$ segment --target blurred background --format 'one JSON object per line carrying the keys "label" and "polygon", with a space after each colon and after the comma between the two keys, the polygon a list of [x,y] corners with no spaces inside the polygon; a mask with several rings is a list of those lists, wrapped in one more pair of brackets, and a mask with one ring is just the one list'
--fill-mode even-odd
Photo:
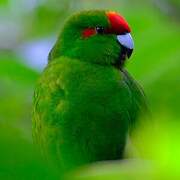
{"label": "blurred background", "polygon": [[[180,113],[180,9],[180,0],[15,0],[0,0],[0,179],[50,179],[57,178],[58,175],[41,161],[38,155],[33,151],[31,133],[31,114],[33,90],[40,74],[47,63],[47,56],[55,41],[61,29],[66,18],[74,12],[85,9],[108,9],[120,12],[128,21],[133,31],[132,33],[135,43],[135,50],[131,59],[127,64],[127,69],[134,77],[143,86],[148,99],[153,118],[157,125],[154,131],[144,128],[139,130],[134,137],[134,143],[139,151],[138,155],[146,159],[152,159],[157,161],[163,172],[167,172],[166,169],[172,169],[171,174],[180,175],[174,170],[180,168],[180,142],[179,127]],[[104,172],[111,171],[111,179],[131,174],[134,179],[135,174],[131,173],[133,164],[126,165],[121,168],[114,166],[109,168],[110,164],[102,168],[98,167],[94,169],[101,169],[99,173],[99,179],[107,177]],[[148,171],[144,169],[144,160],[142,163],[138,161],[138,175]],[[96,176],[91,177],[95,170],[91,170],[87,179],[96,179]],[[137,139],[139,136],[145,138],[142,140]],[[120,169],[125,169],[121,175]]]}

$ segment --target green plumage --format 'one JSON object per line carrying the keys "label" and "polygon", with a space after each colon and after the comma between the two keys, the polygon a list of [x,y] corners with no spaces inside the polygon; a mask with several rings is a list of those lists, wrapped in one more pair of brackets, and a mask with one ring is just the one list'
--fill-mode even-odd
{"label": "green plumage", "polygon": [[120,159],[122,157],[128,131],[135,123],[138,115],[142,110],[146,108],[146,104],[143,92],[139,86],[128,74],[123,68],[120,70],[114,67],[119,55],[121,48],[116,41],[115,35],[96,35],[84,40],[81,36],[82,29],[86,27],[93,27],[98,25],[105,26],[109,26],[105,13],[105,11],[85,11],[70,18],[67,22],[55,46],[52,50],[49,56],[49,62],[39,80],[35,91],[33,115],[33,135],[34,141],[39,147],[43,154],[47,157],[54,160],[62,169],[71,169],[87,163],[98,161]]}

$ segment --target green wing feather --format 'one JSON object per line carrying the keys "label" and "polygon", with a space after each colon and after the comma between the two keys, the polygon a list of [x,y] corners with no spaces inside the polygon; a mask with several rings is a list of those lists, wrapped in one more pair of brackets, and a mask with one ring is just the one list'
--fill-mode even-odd
{"label": "green wing feather", "polygon": [[33,139],[45,155],[52,154],[54,160],[62,167],[69,169],[90,162],[112,159],[118,159],[122,157],[129,125],[135,122],[136,117],[144,102],[144,96],[142,91],[137,84],[126,72],[119,72],[116,68],[92,64],[62,57],[60,58],[49,62],[49,64],[43,73],[38,83],[35,93],[34,100],[33,123]]}
{"label": "green wing feather", "polygon": [[146,116],[150,114],[150,112],[148,106],[147,99],[143,90],[139,83],[124,69],[123,70],[123,78],[126,83],[128,86],[130,90],[131,94],[132,104],[130,110],[128,111],[130,115],[131,123],[130,121],[130,126],[133,128],[137,123],[141,115],[142,116]]}

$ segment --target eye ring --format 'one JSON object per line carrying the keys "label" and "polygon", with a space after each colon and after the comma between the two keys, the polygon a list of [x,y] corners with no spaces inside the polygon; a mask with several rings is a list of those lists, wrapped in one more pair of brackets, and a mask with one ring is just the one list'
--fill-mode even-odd
{"label": "eye ring", "polygon": [[100,26],[97,26],[96,29],[97,34],[104,34],[104,28]]}

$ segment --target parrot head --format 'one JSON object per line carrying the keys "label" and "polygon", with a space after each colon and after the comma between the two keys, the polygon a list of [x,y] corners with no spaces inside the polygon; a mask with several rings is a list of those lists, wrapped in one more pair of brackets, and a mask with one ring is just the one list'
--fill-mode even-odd
{"label": "parrot head", "polygon": [[125,60],[129,58],[133,52],[134,44],[133,40],[130,34],[131,30],[128,24],[124,18],[116,12],[99,10],[92,10],[90,11],[83,11],[74,15],[68,19],[55,45],[51,51],[49,55],[49,60],[60,57],[60,56],[64,56],[79,60],[97,64],[114,66],[119,68],[123,67]]}

